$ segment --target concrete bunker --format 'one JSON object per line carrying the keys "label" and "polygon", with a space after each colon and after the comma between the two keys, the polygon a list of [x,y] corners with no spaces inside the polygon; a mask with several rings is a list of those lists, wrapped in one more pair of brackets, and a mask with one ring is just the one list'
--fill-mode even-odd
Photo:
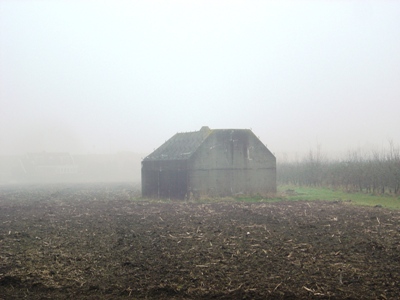
{"label": "concrete bunker", "polygon": [[142,197],[157,198],[186,199],[192,198],[236,196],[238,195],[258,196],[266,196],[276,192],[276,158],[270,151],[255,135],[250,129],[214,129],[204,126],[198,131],[193,132],[177,133],[143,160],[141,173],[142,183]]}

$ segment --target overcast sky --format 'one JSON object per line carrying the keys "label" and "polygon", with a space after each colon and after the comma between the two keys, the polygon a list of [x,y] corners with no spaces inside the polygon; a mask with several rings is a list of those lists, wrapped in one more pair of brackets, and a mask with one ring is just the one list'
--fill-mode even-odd
{"label": "overcast sky", "polygon": [[0,154],[7,154],[37,151],[68,151],[74,153],[129,151],[148,154],[177,132],[195,131],[204,125],[214,128],[250,128],[277,155],[298,155],[320,146],[323,153],[334,155],[352,150],[387,147],[390,140],[400,145],[400,1],[97,1],[31,1],[0,0]]}

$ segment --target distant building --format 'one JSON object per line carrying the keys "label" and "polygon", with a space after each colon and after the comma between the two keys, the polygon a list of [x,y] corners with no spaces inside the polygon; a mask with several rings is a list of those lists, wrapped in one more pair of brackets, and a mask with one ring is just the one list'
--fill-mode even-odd
{"label": "distant building", "polygon": [[24,172],[31,175],[40,177],[45,176],[54,176],[68,174],[74,174],[78,173],[78,167],[75,163],[73,157],[68,153],[60,153],[43,152],[39,153],[30,153],[25,155],[21,160],[21,164]]}
{"label": "distant building", "polygon": [[142,197],[159,198],[170,198],[181,199],[222,196],[251,195],[258,195],[265,196],[276,192],[276,158],[254,134],[250,129],[211,129],[203,126],[200,131],[181,133],[177,133],[142,161]]}
{"label": "distant building", "polygon": [[127,182],[139,184],[140,180],[140,165],[143,155],[130,152],[122,152],[110,154],[72,154],[65,152],[40,152],[36,153],[29,153],[22,155],[0,155],[0,184],[27,183],[40,183],[105,182]]}

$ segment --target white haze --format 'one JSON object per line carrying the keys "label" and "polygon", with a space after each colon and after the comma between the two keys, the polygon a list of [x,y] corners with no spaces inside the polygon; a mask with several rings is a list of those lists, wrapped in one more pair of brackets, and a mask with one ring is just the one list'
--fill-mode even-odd
{"label": "white haze", "polygon": [[390,140],[397,146],[400,142],[400,1],[204,1],[30,1],[0,0],[0,154],[18,154],[41,151],[65,151],[73,153],[111,153],[121,151],[149,153],[177,132],[198,130],[203,124],[213,128],[251,128],[278,157],[300,155],[318,146],[329,155],[338,155],[352,149],[378,149],[386,146]]}

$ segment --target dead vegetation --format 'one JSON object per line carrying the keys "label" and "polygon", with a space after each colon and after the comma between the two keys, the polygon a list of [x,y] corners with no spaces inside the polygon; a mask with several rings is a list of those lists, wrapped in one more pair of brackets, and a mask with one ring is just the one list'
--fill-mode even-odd
{"label": "dead vegetation", "polygon": [[400,293],[400,212],[376,208],[353,207],[345,203],[319,202],[244,203],[231,201],[203,203],[132,201],[131,198],[137,195],[134,187],[125,185],[81,185],[64,187],[59,186],[19,188],[3,187],[0,192],[0,299],[139,299],[143,298],[158,299],[378,299],[396,299]]}

